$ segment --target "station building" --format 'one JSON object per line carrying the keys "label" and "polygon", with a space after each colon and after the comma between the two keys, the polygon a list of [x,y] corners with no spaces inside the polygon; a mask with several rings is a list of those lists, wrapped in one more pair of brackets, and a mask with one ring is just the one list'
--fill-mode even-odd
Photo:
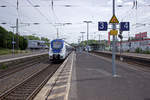
{"label": "station building", "polygon": [[121,47],[122,44],[122,50],[124,51],[128,51],[135,52],[137,48],[138,49],[141,49],[143,51],[150,51],[150,38],[147,37],[147,32],[143,32],[143,33],[136,34],[134,38],[133,39],[125,40],[127,41],[118,42],[117,45],[119,51]]}

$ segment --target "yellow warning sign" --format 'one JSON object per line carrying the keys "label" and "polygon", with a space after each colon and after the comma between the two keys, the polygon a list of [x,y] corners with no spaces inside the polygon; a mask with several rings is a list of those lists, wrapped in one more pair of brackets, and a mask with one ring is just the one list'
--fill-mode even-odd
{"label": "yellow warning sign", "polygon": [[110,30],[110,35],[117,35],[118,34],[118,30]]}
{"label": "yellow warning sign", "polygon": [[109,23],[119,23],[119,22],[116,16],[114,15],[113,15]]}

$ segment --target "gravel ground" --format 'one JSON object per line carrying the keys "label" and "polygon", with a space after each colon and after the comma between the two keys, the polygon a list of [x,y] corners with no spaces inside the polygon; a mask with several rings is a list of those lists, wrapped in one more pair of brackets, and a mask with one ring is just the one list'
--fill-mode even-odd
{"label": "gravel ground", "polygon": [[47,61],[45,61],[38,64],[34,65],[33,66],[20,71],[13,74],[3,79],[0,79],[0,94],[9,89],[13,86],[14,86],[20,82],[24,80],[28,77],[37,72],[38,72],[47,67],[47,65],[51,64]]}

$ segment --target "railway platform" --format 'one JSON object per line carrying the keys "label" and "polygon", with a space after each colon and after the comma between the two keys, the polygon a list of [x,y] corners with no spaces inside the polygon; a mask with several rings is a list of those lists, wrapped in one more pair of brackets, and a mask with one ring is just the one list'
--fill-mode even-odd
{"label": "railway platform", "polygon": [[31,51],[33,52],[26,53],[22,53],[14,54],[0,55],[0,61],[3,60],[9,59],[12,58],[17,58],[26,56],[40,54],[48,51]]}
{"label": "railway platform", "polygon": [[135,66],[120,62],[116,62],[117,70],[117,77],[113,77],[112,74],[112,68],[111,59],[109,59],[97,56],[84,53],[77,53],[76,65],[73,67],[72,80],[70,92],[69,96],[69,100],[150,100],[150,94],[149,96],[150,88],[150,84],[149,86],[150,78],[150,73],[142,70]]}
{"label": "railway platform", "polygon": [[19,60],[22,60],[30,58],[44,55],[48,54],[48,52],[35,52],[37,53],[23,54],[18,55],[12,56],[14,55],[9,55],[2,57],[0,57],[0,63],[4,63],[11,62]]}
{"label": "railway platform", "polygon": [[[115,77],[112,76],[112,66],[111,59],[99,56],[92,54],[88,54],[84,52],[78,52],[71,56],[73,57],[68,58],[69,63],[66,64],[67,66],[63,68],[62,67],[62,71],[59,71],[59,73],[54,85],[53,88],[51,82],[46,84],[44,88],[46,88],[44,90],[40,91],[38,95],[36,96],[34,100],[40,100],[44,99],[49,100],[150,100],[150,94],[149,96],[150,90],[150,70],[146,71],[139,67],[118,61],[116,61],[117,72],[117,76]],[[50,89],[46,92],[45,91],[46,89]],[[41,98],[41,97],[45,97],[46,98]]]}

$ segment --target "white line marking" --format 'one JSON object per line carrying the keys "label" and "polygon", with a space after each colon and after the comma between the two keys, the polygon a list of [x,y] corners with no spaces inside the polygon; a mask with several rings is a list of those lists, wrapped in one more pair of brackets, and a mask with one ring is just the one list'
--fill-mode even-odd
{"label": "white line marking", "polygon": [[67,80],[59,80],[57,81],[56,82],[56,83],[67,82]]}
{"label": "white line marking", "polygon": [[64,91],[63,93],[55,94],[49,96],[48,99],[48,100],[51,99],[56,98],[61,96],[65,96],[65,95]]}
{"label": "white line marking", "polygon": [[67,86],[65,85],[61,85],[63,86],[56,86],[52,89],[57,89],[64,88]]}
{"label": "white line marking", "polygon": [[64,100],[68,100],[69,94],[70,89],[71,85],[72,72],[73,63],[75,54],[74,55],[74,51],[72,57],[71,68],[70,75],[68,81],[66,90],[66,94]]}
{"label": "white line marking", "polygon": [[64,78],[68,78],[68,76],[59,76],[58,79]]}

